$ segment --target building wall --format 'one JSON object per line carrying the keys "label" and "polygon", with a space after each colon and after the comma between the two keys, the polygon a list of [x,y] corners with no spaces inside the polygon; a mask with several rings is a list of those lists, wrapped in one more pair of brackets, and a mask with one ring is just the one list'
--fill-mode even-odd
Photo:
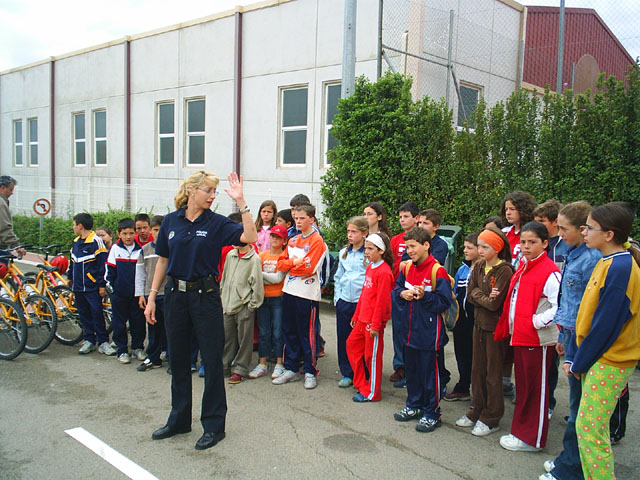
{"label": "building wall", "polygon": [[[200,20],[120,40],[55,59],[55,213],[59,215],[124,206],[126,199],[126,50],[130,41],[131,173],[131,208],[164,213],[173,208],[173,195],[181,179],[202,168],[216,172],[223,180],[233,168],[234,64],[236,16],[231,15]],[[321,202],[320,187],[325,169],[325,85],[341,80],[344,0],[282,0],[265,7],[242,9],[242,76],[241,171],[245,179],[245,194],[255,213],[263,199],[274,199],[280,208],[286,208],[292,195],[305,192],[317,205]],[[0,165],[3,174],[13,175],[20,182],[11,203],[14,213],[30,212],[34,199],[42,197],[52,198],[50,159],[50,61],[0,73]],[[519,33],[519,12],[497,0],[483,0],[482,8],[456,12],[460,19],[485,15],[479,20],[495,52],[479,61],[475,58],[464,28],[456,29],[455,52],[456,70],[461,81],[477,83],[490,103],[506,97],[515,88],[516,56],[510,51],[505,59],[499,59],[503,39],[513,43]],[[281,166],[279,159],[281,89],[300,85],[308,87],[306,164]],[[378,0],[358,1],[356,73],[375,80],[377,55]],[[205,166],[185,166],[187,100],[194,98],[206,99]],[[11,128],[14,118],[26,119],[37,115],[39,124],[39,167],[13,166]],[[157,103],[174,102],[174,165],[158,166]],[[93,113],[97,109],[107,110],[107,166],[94,165]],[[73,113],[85,112],[87,165],[74,166]],[[426,76],[434,97],[443,96],[447,70],[426,66],[418,73]],[[231,212],[231,201],[222,191],[216,202],[219,213]],[[496,17],[507,18],[497,34]]]}

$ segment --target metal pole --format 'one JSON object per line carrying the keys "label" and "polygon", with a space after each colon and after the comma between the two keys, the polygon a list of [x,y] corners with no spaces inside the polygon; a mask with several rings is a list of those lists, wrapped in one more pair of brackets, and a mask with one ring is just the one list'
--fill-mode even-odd
{"label": "metal pole", "polygon": [[577,62],[572,62],[572,66],[571,85],[571,89],[574,90],[575,77],[576,63]]}
{"label": "metal pole", "polygon": [[377,73],[377,81],[382,75],[382,58],[383,52],[382,48],[383,36],[383,0],[379,0],[378,25],[378,36]]}
{"label": "metal pole", "polygon": [[341,98],[346,98],[352,95],[354,91],[355,81],[355,67],[356,57],[355,53],[356,41],[356,24],[357,0],[345,0],[344,25],[343,59],[342,66],[342,79]]}
{"label": "metal pole", "polygon": [[563,57],[564,38],[565,20],[565,0],[560,0],[559,27],[558,54],[557,80],[556,89],[556,93],[561,93],[563,84],[562,79]]}
{"label": "metal pole", "polygon": [[446,94],[446,105],[448,109],[450,105],[450,88],[452,68],[452,47],[453,35],[454,15],[454,11],[452,8],[450,11],[449,34],[448,50],[447,65],[447,71]]}

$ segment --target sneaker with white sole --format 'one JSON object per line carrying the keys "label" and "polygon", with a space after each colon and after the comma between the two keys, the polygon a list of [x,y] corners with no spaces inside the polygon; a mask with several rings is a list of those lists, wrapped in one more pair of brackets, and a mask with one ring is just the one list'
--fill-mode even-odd
{"label": "sneaker with white sole", "polygon": [[111,346],[108,342],[103,342],[103,343],[99,345],[98,350],[99,353],[102,353],[108,356],[112,356],[116,354],[117,350],[112,347]]}
{"label": "sneaker with white sole", "polygon": [[117,348],[117,346],[116,342],[112,340],[110,343],[110,346],[114,348]]}
{"label": "sneaker with white sole", "polygon": [[433,432],[434,430],[442,425],[441,419],[435,419],[424,417],[422,417],[418,422],[415,427],[416,431],[420,432],[425,433]]}
{"label": "sneaker with white sole", "polygon": [[294,372],[290,370],[284,370],[283,374],[272,380],[272,384],[279,385],[285,384],[289,382],[293,382],[298,381],[302,378],[299,372]]}
{"label": "sneaker with white sole", "polygon": [[546,472],[551,472],[555,467],[555,465],[554,460],[546,460],[543,465]]}
{"label": "sneaker with white sole", "polygon": [[347,377],[343,377],[338,383],[338,386],[341,388],[347,388],[351,386],[352,386],[353,382],[351,378]]}
{"label": "sneaker with white sole", "polygon": [[162,351],[160,355],[160,360],[165,361],[168,359],[168,356],[166,351]]}
{"label": "sneaker with white sole", "polygon": [[472,435],[481,437],[489,435],[499,430],[499,426],[494,427],[490,427],[483,422],[478,420],[475,425],[472,431]]}
{"label": "sneaker with white sole", "polygon": [[159,365],[154,364],[148,357],[147,359],[137,367],[137,371],[143,372],[152,369],[156,368],[160,368],[163,364],[157,364]]}
{"label": "sneaker with white sole", "polygon": [[308,373],[305,374],[304,388],[307,389],[312,389],[316,388],[317,384],[317,379],[315,375]]}
{"label": "sneaker with white sole", "polygon": [[539,476],[539,480],[557,480],[556,477],[551,474],[552,473],[547,472]]}
{"label": "sneaker with white sole", "polygon": [[96,350],[96,348],[94,344],[86,340],[84,340],[81,346],[78,351],[78,354],[88,354]]}
{"label": "sneaker with white sole", "polygon": [[500,441],[500,445],[504,448],[511,451],[536,452],[541,451],[542,449],[528,444],[511,434],[501,436]]}
{"label": "sneaker with white sole", "polygon": [[456,426],[463,427],[472,427],[474,426],[476,422],[475,422],[470,419],[465,415],[462,416],[462,417],[455,421]]}
{"label": "sneaker with white sole", "polygon": [[247,375],[251,379],[255,379],[261,377],[265,375],[267,371],[266,366],[259,364]]}
{"label": "sneaker with white sole", "polygon": [[271,376],[273,380],[274,379],[280,376],[284,373],[285,369],[283,365],[277,364],[274,368],[274,369]]}
{"label": "sneaker with white sole", "polygon": [[406,407],[394,414],[394,419],[397,421],[404,422],[421,417],[422,413],[422,409]]}
{"label": "sneaker with white sole", "polygon": [[147,357],[143,349],[134,349],[132,352],[132,357],[133,357],[140,361],[144,361]]}
{"label": "sneaker with white sole", "polygon": [[129,364],[131,363],[131,359],[128,353],[123,353],[119,355],[118,358],[119,363],[124,364]]}

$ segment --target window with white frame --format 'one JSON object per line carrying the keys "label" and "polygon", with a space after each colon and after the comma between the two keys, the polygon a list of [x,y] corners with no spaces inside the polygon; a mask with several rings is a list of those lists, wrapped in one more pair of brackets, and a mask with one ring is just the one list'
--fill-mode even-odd
{"label": "window with white frame", "polygon": [[32,118],[27,120],[28,128],[28,160],[29,166],[38,166],[38,122],[37,118]]}
{"label": "window with white frame", "polygon": [[103,166],[107,165],[107,119],[106,110],[97,110],[93,112],[93,140],[94,138],[93,153],[94,165],[99,166]]}
{"label": "window with white frame", "polygon": [[469,127],[474,127],[473,117],[481,95],[482,93],[482,87],[468,84],[460,84],[459,88],[460,92],[460,98],[461,102],[458,106],[458,114],[457,125],[461,127],[465,126],[465,120]]}
{"label": "window with white frame", "polygon": [[281,165],[304,165],[306,160],[307,121],[308,86],[281,89],[280,102],[280,116],[281,120],[280,133],[280,154],[279,156]]}
{"label": "window with white frame", "polygon": [[85,113],[82,112],[73,114],[73,157],[74,166],[86,166],[86,144],[85,121]]}
{"label": "window with white frame", "polygon": [[23,166],[23,141],[22,120],[15,120],[13,123],[13,129],[14,149],[13,147],[14,155],[14,166]]}
{"label": "window with white frame", "polygon": [[331,130],[334,117],[337,112],[337,106],[341,96],[341,83],[327,83],[325,87],[324,103],[325,107],[324,116],[324,131],[323,144],[325,164],[330,166],[330,160],[327,154],[332,148],[336,146],[337,142],[336,138],[331,134]]}
{"label": "window with white frame", "polygon": [[174,116],[175,106],[174,102],[163,102],[157,104],[157,139],[156,144],[157,164],[161,166],[174,165],[175,126]]}
{"label": "window with white frame", "polygon": [[204,165],[205,161],[205,99],[189,99],[186,105],[187,114],[186,145],[186,160],[187,166],[192,165]]}

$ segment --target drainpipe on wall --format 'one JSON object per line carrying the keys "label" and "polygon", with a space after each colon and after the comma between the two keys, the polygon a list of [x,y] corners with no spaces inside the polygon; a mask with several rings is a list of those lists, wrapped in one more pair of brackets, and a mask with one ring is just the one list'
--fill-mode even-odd
{"label": "drainpipe on wall", "polygon": [[125,42],[125,108],[126,112],[125,129],[125,203],[126,207],[129,211],[132,207],[131,200],[131,68],[130,45],[130,40],[128,36]]}
{"label": "drainpipe on wall", "polygon": [[55,59],[51,56],[50,67],[50,169],[51,209],[52,216],[55,216],[55,194],[56,182],[55,159]]}
{"label": "drainpipe on wall", "polygon": [[[234,170],[239,176],[241,173],[241,119],[242,97],[242,11],[236,11],[235,16],[235,39],[234,62],[234,92],[233,143]],[[235,203],[233,209],[237,209]]]}

